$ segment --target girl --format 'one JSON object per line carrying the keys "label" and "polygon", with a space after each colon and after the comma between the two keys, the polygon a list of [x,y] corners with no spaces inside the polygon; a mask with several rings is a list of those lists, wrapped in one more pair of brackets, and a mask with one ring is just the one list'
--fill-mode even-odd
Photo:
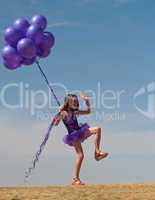
{"label": "girl", "polygon": [[103,152],[102,153],[100,149],[101,133],[101,128],[97,127],[89,127],[88,123],[78,125],[77,117],[78,115],[82,115],[89,114],[91,111],[89,100],[87,96],[82,95],[83,100],[84,100],[87,107],[87,109],[85,110],[80,110],[79,107],[79,102],[77,96],[74,94],[69,94],[65,97],[64,102],[64,104],[60,110],[60,111],[54,119],[53,121],[54,125],[58,125],[61,120],[62,120],[66,127],[68,131],[67,136],[66,134],[63,138],[64,143],[75,148],[76,153],[77,157],[75,167],[74,176],[72,180],[72,185],[84,185],[84,184],[80,179],[80,171],[82,162],[84,158],[83,148],[82,147],[81,143],[85,140],[92,135],[95,135],[95,148],[94,157],[96,161],[98,161],[108,156],[108,153]]}

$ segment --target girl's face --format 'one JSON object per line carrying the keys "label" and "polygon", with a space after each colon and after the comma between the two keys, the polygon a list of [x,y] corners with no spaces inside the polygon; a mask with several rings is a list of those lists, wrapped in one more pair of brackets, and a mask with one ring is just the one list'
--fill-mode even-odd
{"label": "girl's face", "polygon": [[69,101],[69,108],[74,109],[72,110],[77,110],[79,106],[77,97],[71,97]]}

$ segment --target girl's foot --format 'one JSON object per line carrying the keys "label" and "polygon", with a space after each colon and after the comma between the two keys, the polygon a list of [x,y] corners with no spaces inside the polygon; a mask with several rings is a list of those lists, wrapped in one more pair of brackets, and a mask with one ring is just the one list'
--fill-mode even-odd
{"label": "girl's foot", "polygon": [[102,159],[107,157],[108,155],[109,154],[105,152],[101,152],[99,149],[99,151],[95,151],[94,156],[96,161],[98,161]]}
{"label": "girl's foot", "polygon": [[85,183],[81,182],[82,181],[78,178],[73,178],[72,181],[72,185],[85,185]]}

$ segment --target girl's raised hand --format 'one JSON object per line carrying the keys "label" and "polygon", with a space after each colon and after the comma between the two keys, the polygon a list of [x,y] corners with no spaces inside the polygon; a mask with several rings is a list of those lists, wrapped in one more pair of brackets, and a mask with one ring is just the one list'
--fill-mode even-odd
{"label": "girl's raised hand", "polygon": [[79,114],[89,114],[91,111],[90,104],[88,96],[82,93],[80,93],[80,95],[84,101],[87,107],[87,109],[85,110],[81,110],[80,109]]}
{"label": "girl's raised hand", "polygon": [[88,96],[87,96],[82,93],[80,93],[80,95],[84,101],[88,101],[89,100]]}
{"label": "girl's raised hand", "polygon": [[86,104],[89,108],[90,110],[90,104],[88,96],[83,94],[82,92],[81,94],[80,94],[83,99],[84,100]]}

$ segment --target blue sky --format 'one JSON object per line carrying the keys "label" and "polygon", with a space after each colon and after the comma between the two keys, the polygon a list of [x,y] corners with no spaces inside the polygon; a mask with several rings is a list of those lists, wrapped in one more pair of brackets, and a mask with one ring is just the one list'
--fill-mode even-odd
{"label": "blue sky", "polygon": [[[88,141],[88,144],[83,144],[87,151],[87,164],[84,165],[84,169],[83,177],[91,182],[101,183],[124,182],[136,182],[153,181],[155,177],[153,170],[155,166],[155,161],[154,156],[155,150],[153,142],[155,138],[154,131],[154,120],[147,117],[137,110],[133,102],[133,97],[138,90],[144,87],[146,89],[149,84],[155,81],[154,77],[155,71],[154,63],[155,47],[154,43],[155,31],[154,20],[155,22],[155,4],[154,0],[53,0],[18,0],[10,1],[6,0],[1,2],[0,15],[1,19],[0,28],[1,33],[0,42],[0,49],[4,44],[3,31],[9,25],[11,25],[16,18],[25,17],[29,20],[35,14],[41,14],[46,16],[48,21],[48,25],[47,29],[55,35],[56,43],[52,53],[48,58],[41,60],[41,64],[51,83],[59,83],[64,85],[69,91],[76,90],[86,91],[92,89],[97,96],[97,86],[99,82],[101,86],[101,93],[108,90],[112,90],[115,94],[120,91],[124,91],[120,103],[120,107],[112,110],[106,109],[102,106],[93,110],[98,112],[126,114],[123,121],[117,119],[108,121],[106,117],[98,121],[92,113],[90,119],[85,116],[82,120],[88,121],[93,125],[97,125],[103,127],[105,132],[103,142],[105,146],[111,153],[111,157],[106,160],[104,164],[92,164],[91,153],[93,150],[93,139]],[[1,130],[0,155],[4,160],[2,165],[0,185],[18,185],[22,184],[22,174],[31,159],[32,155],[36,150],[49,123],[50,119],[41,120],[31,115],[30,111],[25,109],[8,110],[0,101],[1,116]],[[60,134],[52,138],[55,142],[50,141],[40,165],[33,177],[32,184],[44,184],[65,183],[69,181],[70,171],[67,171],[67,175],[62,173],[62,178],[58,178],[59,172],[53,164],[52,159],[56,158],[59,165],[67,159],[66,170],[71,170],[75,155],[60,142],[65,130],[61,127],[56,130]],[[19,83],[21,82],[30,84],[31,90],[42,90],[47,92],[47,88],[40,75],[35,65],[28,67],[24,66],[16,71],[10,71],[4,68],[2,64],[2,58],[0,58],[0,91],[7,83]],[[148,97],[147,94],[135,101],[142,110],[147,110]],[[14,90],[9,92],[8,97],[10,103],[17,101],[18,95]],[[56,90],[57,96],[62,99],[64,93],[60,90]],[[98,172],[94,178],[91,177],[91,173],[97,168]],[[42,111],[50,112],[52,115],[54,111],[46,107]],[[135,167],[130,172],[130,166],[131,162]],[[117,174],[116,176],[115,168],[111,166],[117,166]],[[125,175],[127,170],[130,176]],[[53,179],[48,178],[50,173]],[[12,171],[8,173],[11,165]],[[53,172],[49,171],[53,168]]]}

